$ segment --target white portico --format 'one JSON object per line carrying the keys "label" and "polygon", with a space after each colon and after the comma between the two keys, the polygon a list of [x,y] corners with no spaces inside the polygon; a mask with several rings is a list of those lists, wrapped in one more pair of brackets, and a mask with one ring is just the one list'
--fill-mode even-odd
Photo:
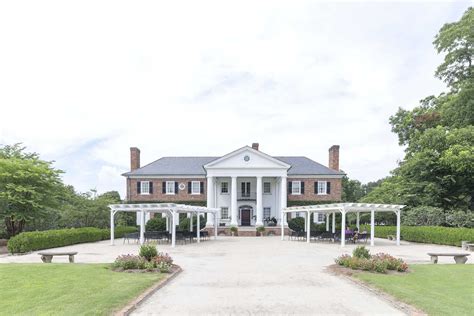
{"label": "white portico", "polygon": [[246,146],[228,154],[205,165],[207,181],[207,207],[220,207],[222,212],[216,216],[220,217],[215,221],[214,214],[208,213],[206,225],[212,227],[215,222],[225,226],[263,226],[270,220],[274,218],[279,225],[286,225],[286,219],[281,216],[281,210],[287,206],[287,171],[291,166],[264,153]]}

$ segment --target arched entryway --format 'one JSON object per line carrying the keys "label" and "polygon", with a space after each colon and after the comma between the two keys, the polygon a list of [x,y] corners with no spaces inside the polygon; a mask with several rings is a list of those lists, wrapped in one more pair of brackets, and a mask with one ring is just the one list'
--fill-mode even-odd
{"label": "arched entryway", "polygon": [[253,213],[253,207],[248,205],[243,205],[245,206],[240,206],[239,209],[240,216],[241,226],[251,226],[252,219]]}

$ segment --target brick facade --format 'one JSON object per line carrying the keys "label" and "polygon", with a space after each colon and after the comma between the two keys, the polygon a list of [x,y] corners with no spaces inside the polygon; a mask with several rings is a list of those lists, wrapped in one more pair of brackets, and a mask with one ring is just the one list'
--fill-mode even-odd
{"label": "brick facade", "polygon": [[[301,178],[288,178],[288,181],[300,181],[304,182],[304,193],[300,195],[293,195],[288,190],[288,194],[287,201],[326,201],[331,202],[340,201],[342,196],[342,179],[338,178],[319,178],[315,179]],[[325,195],[321,195],[315,194],[315,182],[322,181],[330,182],[330,194]]]}
{"label": "brick facade", "polygon": [[[132,201],[141,201],[145,202],[150,201],[170,202],[195,201],[206,201],[207,182],[205,178],[173,178],[153,179],[149,178],[135,179],[127,178],[127,200]],[[175,181],[179,184],[183,183],[186,187],[182,190],[178,189],[178,194],[163,194],[163,182],[168,181]],[[149,181],[153,183],[153,192],[150,194],[139,194],[137,191],[137,181]],[[202,182],[203,188],[203,194],[192,194],[188,193],[188,182],[192,181],[198,181]]]}

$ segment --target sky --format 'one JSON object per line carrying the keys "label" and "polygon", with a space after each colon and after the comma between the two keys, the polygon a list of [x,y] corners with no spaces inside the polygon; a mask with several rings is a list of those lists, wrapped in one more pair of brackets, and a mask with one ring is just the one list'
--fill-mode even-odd
{"label": "sky", "polygon": [[386,177],[403,157],[403,151],[387,120],[401,107],[411,109],[424,97],[442,92],[446,87],[433,73],[444,57],[437,54],[431,43],[443,23],[458,21],[472,1],[402,2],[268,1],[48,1],[0,1],[0,144],[21,143],[64,171],[64,182],[83,192],[93,188],[101,192],[116,190],[124,197],[125,181],[121,174],[130,169],[129,147],[140,147],[142,165],[164,156],[220,156],[253,142],[259,142],[261,151],[274,156],[306,156],[327,166],[329,146],[340,144],[340,166],[350,177],[365,183]]}

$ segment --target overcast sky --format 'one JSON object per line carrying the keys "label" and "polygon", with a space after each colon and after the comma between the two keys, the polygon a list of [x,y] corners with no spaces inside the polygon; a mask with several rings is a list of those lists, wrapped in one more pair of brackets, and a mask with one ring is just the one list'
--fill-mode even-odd
{"label": "overcast sky", "polygon": [[404,155],[387,120],[399,107],[412,108],[423,97],[441,92],[446,87],[432,75],[442,59],[432,47],[433,37],[444,23],[458,20],[473,1],[369,3],[300,1],[164,1],[159,4],[155,1],[0,1],[0,144],[23,143],[31,151],[39,152],[42,158],[55,161],[55,166],[65,171],[64,180],[82,192],[95,187],[101,192],[112,190],[125,191],[125,182],[121,174],[129,169],[129,146],[138,146],[142,153],[142,165],[164,156],[222,155],[253,142],[259,142],[261,150],[271,155],[303,155],[327,165],[327,149],[334,144],[341,145],[341,167],[350,177],[366,182],[386,177]]}

